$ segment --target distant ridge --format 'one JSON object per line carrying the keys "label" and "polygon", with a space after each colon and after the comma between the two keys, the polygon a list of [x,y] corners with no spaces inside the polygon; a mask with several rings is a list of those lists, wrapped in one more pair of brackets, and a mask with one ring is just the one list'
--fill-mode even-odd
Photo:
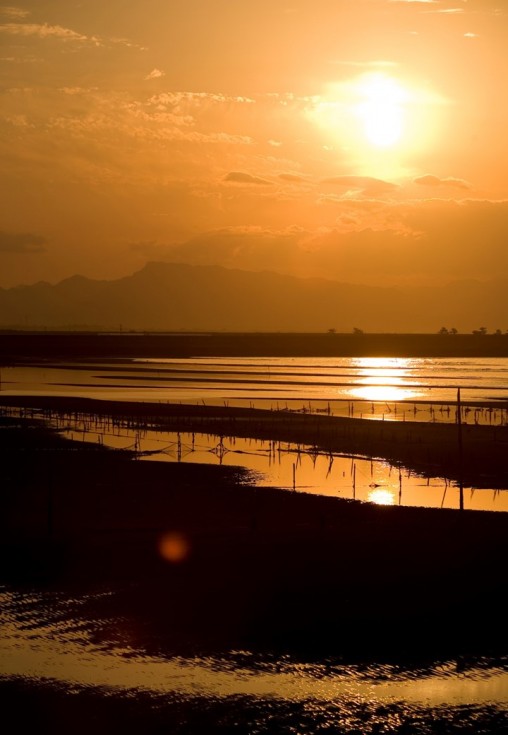
{"label": "distant ridge", "polygon": [[44,282],[0,290],[0,328],[85,328],[113,330],[200,331],[272,331],[321,332],[334,329],[346,333],[354,328],[372,332],[435,332],[443,326],[465,332],[485,326],[489,331],[508,329],[508,281],[457,281],[446,286],[411,288],[355,285],[317,278],[298,278],[267,271],[259,272],[232,270],[221,267],[151,262],[131,276],[112,281],[96,280],[77,275],[53,285]]}

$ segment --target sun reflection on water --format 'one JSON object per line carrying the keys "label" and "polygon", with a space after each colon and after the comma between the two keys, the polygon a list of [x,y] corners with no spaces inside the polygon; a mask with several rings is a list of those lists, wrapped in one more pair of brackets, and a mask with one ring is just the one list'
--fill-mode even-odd
{"label": "sun reflection on water", "polygon": [[356,387],[349,391],[350,395],[355,398],[372,401],[387,402],[392,402],[415,399],[422,394],[416,391],[391,385],[372,385],[374,386]]}
{"label": "sun reflection on water", "polygon": [[357,370],[359,384],[352,388],[348,393],[355,398],[374,401],[398,401],[415,399],[421,394],[409,380],[413,376],[411,370],[413,362],[410,358],[396,358],[364,357],[353,360],[353,365]]}
{"label": "sun reflection on water", "polygon": [[394,494],[390,491],[385,489],[379,488],[371,490],[368,494],[368,500],[376,504],[383,505],[395,505],[395,498]]}

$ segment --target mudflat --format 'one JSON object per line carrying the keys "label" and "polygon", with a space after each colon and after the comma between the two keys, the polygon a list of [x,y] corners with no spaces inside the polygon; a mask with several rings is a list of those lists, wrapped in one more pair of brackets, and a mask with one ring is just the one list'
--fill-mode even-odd
{"label": "mudflat", "polygon": [[36,422],[3,418],[1,452],[4,483],[1,529],[1,579],[19,585],[103,585],[112,580],[125,586],[128,604],[156,636],[170,637],[172,648],[198,646],[201,650],[223,639],[230,645],[312,647],[401,650],[408,646],[408,631],[417,636],[410,646],[429,647],[479,646],[499,651],[505,617],[505,564],[508,541],[508,515],[501,513],[382,506],[257,487],[250,476],[239,468],[141,461],[132,454],[65,440]]}

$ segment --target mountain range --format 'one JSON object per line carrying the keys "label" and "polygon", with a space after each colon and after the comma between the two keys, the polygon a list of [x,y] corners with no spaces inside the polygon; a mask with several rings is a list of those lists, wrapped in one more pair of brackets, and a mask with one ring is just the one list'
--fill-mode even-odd
{"label": "mountain range", "polygon": [[410,332],[433,333],[444,327],[466,333],[484,326],[489,330],[508,328],[508,281],[454,281],[445,286],[426,287],[371,287],[315,278],[298,278],[267,271],[259,272],[232,270],[217,266],[196,266],[152,261],[130,276],[108,281],[91,279],[76,275],[53,285],[46,282],[0,290],[0,328],[84,328],[110,330],[161,331],[272,331],[323,332],[329,330],[348,332],[355,328],[371,332]]}

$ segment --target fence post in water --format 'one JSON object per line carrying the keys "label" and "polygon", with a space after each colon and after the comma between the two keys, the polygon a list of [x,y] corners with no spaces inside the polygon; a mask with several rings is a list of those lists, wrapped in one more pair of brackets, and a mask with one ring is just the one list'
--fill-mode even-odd
{"label": "fence post in water", "polygon": [[297,464],[293,463],[293,491],[297,490],[296,489],[296,465]]}
{"label": "fence post in water", "polygon": [[49,464],[48,472],[47,493],[47,533],[48,539],[52,539],[53,535],[54,520],[53,519],[53,506],[54,502],[53,493],[53,461],[51,457]]}
{"label": "fence post in water", "polygon": [[459,506],[460,510],[464,510],[463,476],[463,447],[462,432],[461,409],[461,401],[460,386],[457,389],[457,414],[458,436],[459,462]]}

